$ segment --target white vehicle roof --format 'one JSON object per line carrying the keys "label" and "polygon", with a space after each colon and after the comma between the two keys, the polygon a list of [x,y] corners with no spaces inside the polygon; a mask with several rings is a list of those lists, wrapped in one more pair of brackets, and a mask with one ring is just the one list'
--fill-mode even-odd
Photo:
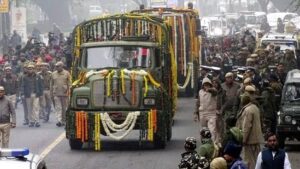
{"label": "white vehicle roof", "polygon": [[297,36],[292,34],[267,34],[263,36],[261,40],[261,44],[265,43],[269,44],[268,43],[278,46],[280,46],[280,50],[283,51],[286,49],[289,49],[295,51],[295,49],[299,48],[299,44],[297,38]]}
{"label": "white vehicle roof", "polygon": [[274,33],[270,34],[265,34],[262,38],[262,40],[288,40],[297,41],[297,36],[293,34],[285,34],[277,33]]}
{"label": "white vehicle roof", "polygon": [[[37,169],[38,165],[43,165],[43,167],[45,167],[45,163],[43,161],[40,156],[29,153],[29,150],[27,149],[1,149],[0,147],[0,168],[3,169]],[[41,163],[42,161],[43,163],[43,164]]]}
{"label": "white vehicle roof", "polygon": [[239,14],[242,15],[248,15],[259,16],[266,15],[266,13],[261,11],[240,11]]}
{"label": "white vehicle roof", "polygon": [[280,18],[284,21],[286,19],[290,19],[295,17],[299,15],[296,13],[280,12],[277,13],[269,13],[267,16],[268,22],[270,23],[274,22],[272,23],[276,22],[277,24],[277,19]]}

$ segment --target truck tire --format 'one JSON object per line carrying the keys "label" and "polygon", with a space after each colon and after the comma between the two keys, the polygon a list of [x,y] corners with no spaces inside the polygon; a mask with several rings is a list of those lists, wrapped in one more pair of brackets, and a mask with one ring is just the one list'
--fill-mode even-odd
{"label": "truck tire", "polygon": [[71,139],[70,138],[69,143],[71,150],[78,150],[82,149],[83,142],[79,141],[81,140],[75,139]]}
{"label": "truck tire", "polygon": [[281,149],[284,149],[285,145],[286,136],[280,135],[278,135],[278,144]]}
{"label": "truck tire", "polygon": [[172,124],[171,124],[169,125],[168,126],[167,137],[167,141],[170,141],[172,137]]}
{"label": "truck tire", "polygon": [[172,120],[171,121],[168,125],[167,132],[167,141],[170,141],[172,137],[172,127],[174,123],[174,119]]}
{"label": "truck tire", "polygon": [[157,149],[164,149],[166,147],[167,141],[167,130],[165,126],[162,126],[161,128],[156,131],[158,132],[154,134],[154,147]]}

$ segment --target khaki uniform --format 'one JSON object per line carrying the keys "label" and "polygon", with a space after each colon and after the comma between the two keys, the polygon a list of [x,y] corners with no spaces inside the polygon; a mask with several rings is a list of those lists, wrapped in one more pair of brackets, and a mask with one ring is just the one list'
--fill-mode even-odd
{"label": "khaki uniform", "polygon": [[11,123],[12,123],[16,124],[16,116],[14,106],[10,100],[9,100],[5,95],[3,99],[0,99],[0,148],[8,148],[9,144],[10,129]]}
{"label": "khaki uniform", "polygon": [[216,141],[216,136],[218,135],[216,127],[217,113],[219,113],[217,109],[217,97],[212,95],[212,93],[204,91],[202,88],[199,92],[199,112],[200,124],[200,128],[207,127],[210,131],[212,135],[212,139],[215,143]]}
{"label": "khaki uniform", "polygon": [[55,105],[55,111],[58,122],[63,123],[65,123],[65,117],[66,109],[68,105],[68,97],[69,91],[71,84],[71,80],[69,72],[65,70],[64,70],[60,72],[56,71],[55,70],[52,74],[50,89],[52,96],[53,94]]}
{"label": "khaki uniform", "polygon": [[261,127],[260,112],[258,108],[255,104],[251,103],[250,103],[245,106],[242,109],[239,113],[237,118],[237,122],[236,126],[243,131],[243,144],[244,144],[242,153],[242,157],[247,163],[249,167],[249,169],[254,169],[257,157],[260,151],[260,143],[262,143],[263,137]]}
{"label": "khaki uniform", "polygon": [[48,72],[39,72],[39,76],[40,74],[43,80],[43,84],[44,88],[43,94],[40,98],[40,113],[43,119],[47,121],[48,121],[51,110],[52,101],[51,96],[50,87],[52,72],[50,71],[46,71]]}

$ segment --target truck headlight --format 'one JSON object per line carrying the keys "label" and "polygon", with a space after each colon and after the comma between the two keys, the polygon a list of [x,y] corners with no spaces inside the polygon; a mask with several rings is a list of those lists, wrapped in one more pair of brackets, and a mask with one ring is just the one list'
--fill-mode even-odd
{"label": "truck headlight", "polygon": [[290,116],[285,116],[284,118],[286,123],[291,123],[292,121],[292,117]]}
{"label": "truck headlight", "polygon": [[82,106],[80,107],[84,106],[88,106],[88,98],[77,98],[76,101],[77,106]]}
{"label": "truck headlight", "polygon": [[292,119],[292,124],[295,125],[297,124],[297,121],[294,119]]}
{"label": "truck headlight", "polygon": [[153,98],[144,98],[143,102],[145,106],[154,106],[156,103],[155,99]]}

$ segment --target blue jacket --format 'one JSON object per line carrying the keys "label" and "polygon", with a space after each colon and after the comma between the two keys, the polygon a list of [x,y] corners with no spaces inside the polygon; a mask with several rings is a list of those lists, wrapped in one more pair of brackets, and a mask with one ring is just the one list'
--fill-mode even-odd
{"label": "blue jacket", "polygon": [[231,169],[248,169],[248,168],[242,160],[243,159],[239,159],[235,161],[230,168]]}

